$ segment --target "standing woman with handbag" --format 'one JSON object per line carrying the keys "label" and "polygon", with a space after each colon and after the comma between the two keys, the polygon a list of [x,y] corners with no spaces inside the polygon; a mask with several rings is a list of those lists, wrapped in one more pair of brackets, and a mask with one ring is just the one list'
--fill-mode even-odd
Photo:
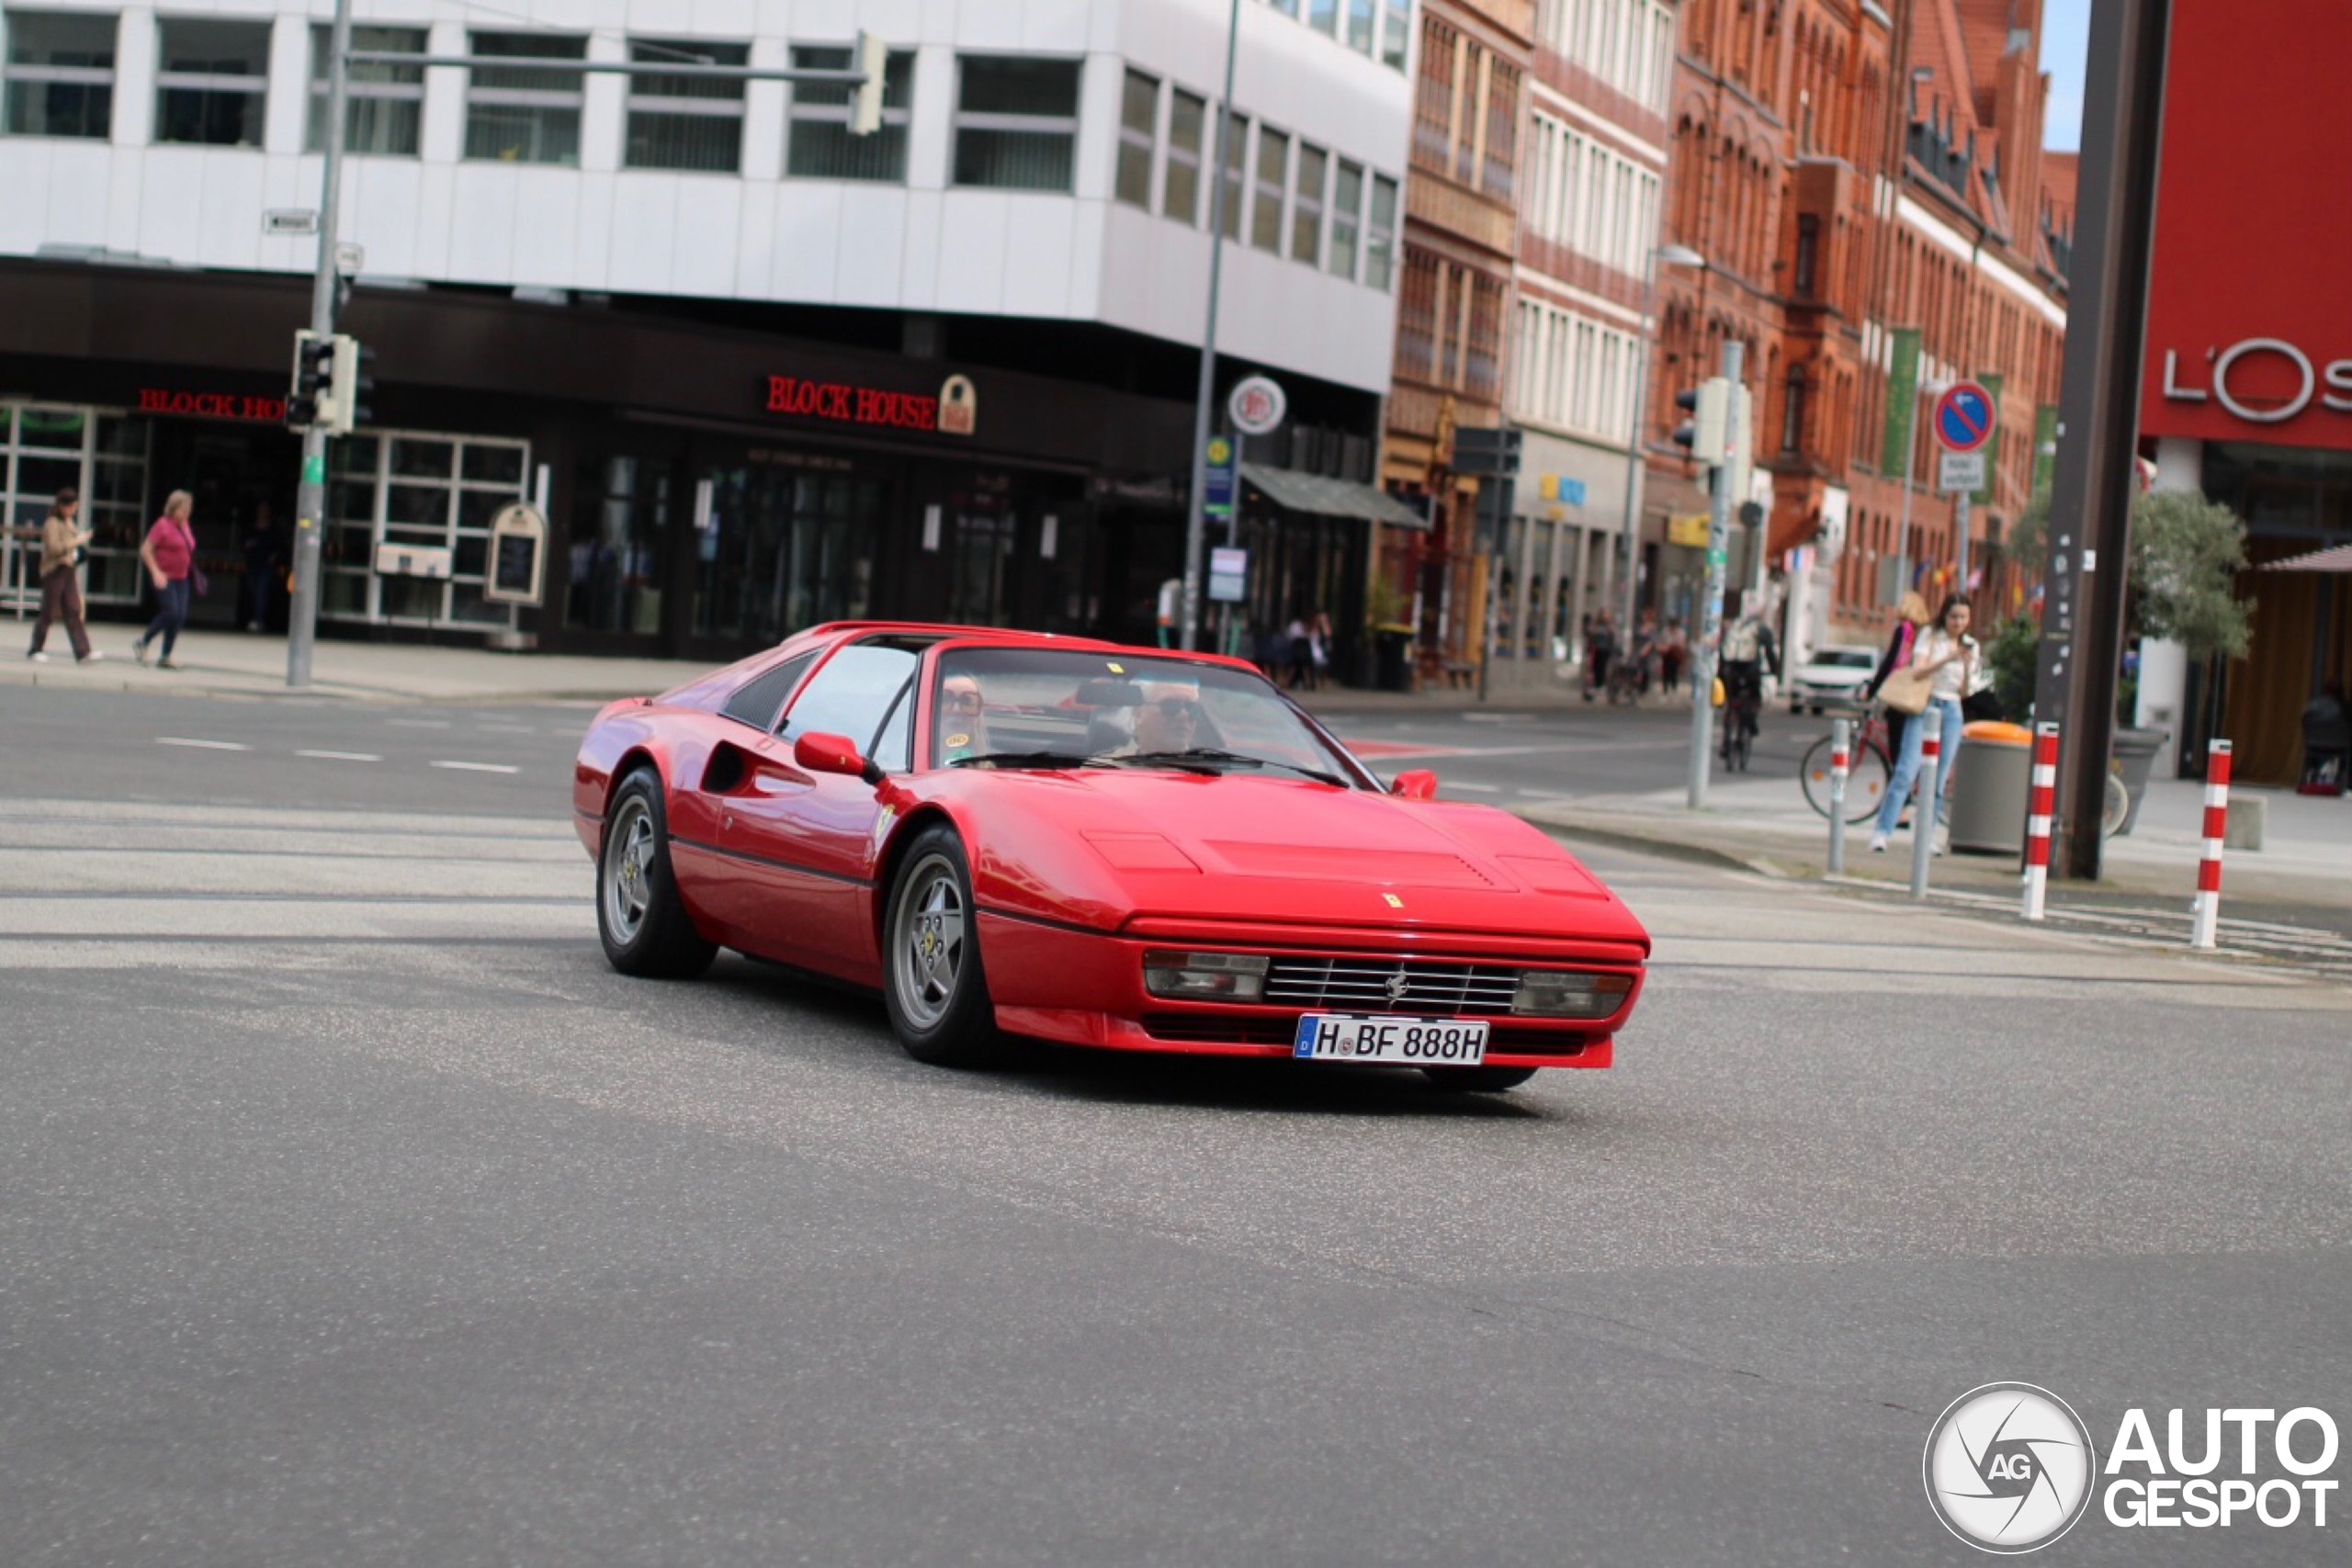
{"label": "standing woman with handbag", "polygon": [[[1916,590],[1906,590],[1898,600],[1896,621],[1879,666],[1864,691],[1866,698],[1878,700],[1890,675],[1909,666],[1918,634],[1930,619],[1927,603]],[[1902,756],[1905,731],[1913,711],[1883,703],[1887,736],[1887,753],[1892,761]]]}
{"label": "standing woman with handbag", "polygon": [[201,576],[195,564],[196,543],[189,520],[194,497],[184,490],[170,492],[161,515],[153,522],[140,548],[140,559],[155,591],[159,613],[134,646],[133,653],[142,666],[147,661],[149,644],[160,635],[163,639],[159,667],[172,671],[180,668],[172,658],[178,634],[187,625],[192,590],[201,592]]}
{"label": "standing woman with handbag", "polygon": [[1914,831],[1934,831],[1941,818],[1962,728],[1962,703],[1978,659],[1978,645],[1968,634],[1972,606],[1956,593],[1946,598],[1934,625],[1916,638],[1911,662],[1884,682],[1881,692],[1891,706],[1903,705],[1906,694],[1925,685],[1926,701],[1916,722],[1906,726],[1895,773],[1882,803],[1869,845],[1871,852],[1883,852],[1922,765],[1925,737],[1933,726],[1940,747],[1936,808],[1932,814],[1923,809],[1914,813]]}

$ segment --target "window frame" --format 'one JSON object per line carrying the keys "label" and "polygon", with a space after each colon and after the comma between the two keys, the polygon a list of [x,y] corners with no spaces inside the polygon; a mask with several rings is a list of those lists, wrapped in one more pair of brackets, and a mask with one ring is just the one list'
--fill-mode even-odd
{"label": "window frame", "polygon": [[[62,140],[109,140],[119,76],[119,16],[113,13],[9,9],[9,51],[0,63],[0,134]],[[105,65],[64,65],[17,61],[14,56],[18,24],[37,17],[75,25],[106,24]],[[62,131],[46,129],[35,131],[15,130],[17,97],[20,86],[58,87],[62,86],[98,90],[100,124],[96,129]],[[90,27],[94,40],[100,28]],[[85,125],[90,118],[85,103]]]}
{"label": "window frame", "polygon": [[[950,186],[956,188],[1023,190],[1066,195],[1074,194],[1083,91],[1081,59],[1065,56],[960,52],[956,56],[957,71],[956,106],[951,118]],[[966,177],[965,136],[972,131],[993,135],[1067,138],[1069,167],[1058,185],[1010,184]],[[1001,64],[1063,67],[1069,73],[1070,110],[1065,115],[967,108],[970,67],[977,62],[988,65]]]}
{"label": "window frame", "polygon": [[[344,152],[347,156],[420,157],[424,95],[424,66],[368,62],[346,68]],[[332,25],[313,22],[310,28],[310,73],[307,78],[304,151],[311,155],[324,152],[327,106],[331,94]],[[415,111],[412,145],[397,152],[361,144],[353,133],[353,121],[366,105],[387,103],[414,104]],[[351,28],[352,48],[424,54],[429,52],[429,29],[421,27],[382,26],[372,23]],[[414,73],[413,81],[396,75],[363,77],[354,73]],[[413,44],[396,42],[395,38],[413,39]]]}
{"label": "window frame", "polygon": [[[1283,255],[1287,238],[1288,197],[1295,139],[1290,133],[1261,124],[1250,165],[1250,245],[1275,256]],[[1270,184],[1266,167],[1267,153],[1278,146],[1279,167]],[[1270,198],[1272,206],[1272,221],[1262,226],[1270,231],[1260,233]]]}
{"label": "window frame", "polygon": [[[1150,214],[1154,209],[1160,118],[1164,83],[1161,78],[1127,65],[1121,81],[1120,115],[1112,193],[1114,203],[1133,207]],[[1130,116],[1140,101],[1145,109],[1145,124],[1138,130]],[[1136,172],[1140,189],[1131,193],[1128,186],[1130,172]]]}
{"label": "window frame", "polygon": [[[1353,282],[1359,276],[1364,230],[1369,170],[1363,165],[1342,157],[1333,159],[1329,209],[1330,217],[1327,251],[1327,271]],[[1355,186],[1352,200],[1343,202],[1340,193],[1351,176]],[[1341,239],[1343,230],[1347,237],[1343,244]]]}
{"label": "window frame", "polygon": [[[581,140],[584,127],[585,70],[572,73],[569,87],[525,86],[482,84],[481,75],[504,67],[469,68],[463,101],[466,112],[459,161],[575,168],[582,166]],[[472,152],[477,107],[569,112],[573,120],[571,158],[506,157]],[[588,34],[553,31],[468,30],[469,53],[481,56],[486,39],[515,39],[560,45],[578,45],[578,54],[514,51],[510,58],[534,60],[587,61]],[[532,81],[554,81],[566,73],[532,65],[526,69]]]}
{"label": "window frame", "polygon": [[[261,150],[266,142],[270,85],[271,20],[203,15],[167,15],[155,17],[157,52],[153,79],[154,116],[150,137],[153,144],[228,147]],[[229,31],[248,29],[259,37],[259,73],[169,70],[169,31],[176,27]],[[195,94],[208,99],[217,96],[258,100],[258,110],[247,110],[252,126],[251,137],[227,142],[167,135],[167,101],[173,94]]]}
{"label": "window frame", "polygon": [[[627,77],[620,168],[673,173],[741,175],[747,83],[743,79],[705,78],[712,92],[651,93],[641,90],[650,75],[633,72]],[[651,119],[732,120],[735,127],[733,159],[722,166],[639,161],[635,154],[640,115]],[[660,65],[665,61],[642,57],[639,51],[658,51],[691,57],[674,63],[749,66],[749,42],[716,39],[629,37],[626,39],[631,65]],[[684,78],[680,85],[692,88],[698,79]]]}
{"label": "window frame", "polygon": [[[907,178],[907,151],[918,51],[910,49],[888,51],[885,64],[885,88],[880,128],[861,141],[885,152],[881,161],[895,164],[895,173],[876,174],[822,172],[794,166],[796,139],[801,127],[839,128],[845,136],[853,115],[852,89],[829,84],[791,84],[786,104],[784,170],[789,179],[834,179],[862,183],[904,186]],[[854,62],[854,45],[796,41],[788,46],[787,58],[795,69],[850,69]]]}
{"label": "window frame", "polygon": [[[1160,215],[1197,228],[1202,220],[1202,194],[1208,182],[1202,176],[1214,157],[1214,112],[1209,99],[1170,84],[1166,119],[1165,148],[1161,162],[1157,193]],[[1180,146],[1178,136],[1178,115],[1184,102],[1197,107],[1193,144],[1188,149]],[[1170,197],[1178,168],[1185,169],[1192,183],[1192,198],[1181,211]]]}
{"label": "window frame", "polygon": [[[1328,150],[1302,140],[1296,142],[1291,163],[1291,210],[1287,227],[1291,258],[1319,271],[1323,268],[1326,217],[1333,156]],[[1310,160],[1316,166],[1312,191],[1307,187]],[[1307,242],[1306,254],[1300,254],[1299,243],[1303,236]]]}
{"label": "window frame", "polygon": [[[1364,258],[1363,276],[1365,285],[1387,293],[1393,288],[1398,269],[1401,190],[1397,180],[1374,171],[1370,174],[1371,192],[1364,228]],[[1387,210],[1385,221],[1382,213],[1384,199]]]}
{"label": "window frame", "polygon": [[[764,735],[772,735],[818,654],[813,650],[789,657],[754,675],[729,693],[718,706],[718,716],[740,723]],[[737,703],[754,689],[773,681],[782,687],[765,721],[756,719],[748,713],[736,711]]]}

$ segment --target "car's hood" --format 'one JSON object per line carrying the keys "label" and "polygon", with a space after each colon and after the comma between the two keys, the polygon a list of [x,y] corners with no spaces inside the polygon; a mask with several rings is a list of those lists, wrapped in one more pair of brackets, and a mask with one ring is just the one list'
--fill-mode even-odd
{"label": "car's hood", "polygon": [[997,869],[1027,885],[1111,884],[1112,896],[1096,906],[1129,919],[1239,919],[1325,925],[1376,924],[1644,943],[1647,937],[1631,913],[1557,843],[1527,823],[1489,807],[1442,801],[1413,801],[1269,774],[1233,773],[1212,777],[1159,772],[1088,770],[1065,773],[992,774],[980,819],[998,824],[986,837],[981,875]]}

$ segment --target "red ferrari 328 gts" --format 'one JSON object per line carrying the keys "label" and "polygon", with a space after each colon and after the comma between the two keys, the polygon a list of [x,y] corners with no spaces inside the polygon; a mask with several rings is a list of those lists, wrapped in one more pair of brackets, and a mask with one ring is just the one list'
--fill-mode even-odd
{"label": "red ferrari 328 gts", "polygon": [[1630,911],[1553,840],[1503,811],[1436,800],[1431,774],[1408,771],[1388,790],[1317,723],[1240,660],[989,628],[861,623],[827,625],[662,696],[613,703],[593,721],[575,764],[575,824],[597,867],[597,914],[608,960],[627,975],[681,977],[701,974],[720,946],[881,990],[894,1031],[917,1059],[952,1066],[982,1062],[1001,1032],[1083,1046],[1414,1066],[1448,1089],[1506,1090],[1544,1066],[1604,1067],[1641,987],[1649,938]]}

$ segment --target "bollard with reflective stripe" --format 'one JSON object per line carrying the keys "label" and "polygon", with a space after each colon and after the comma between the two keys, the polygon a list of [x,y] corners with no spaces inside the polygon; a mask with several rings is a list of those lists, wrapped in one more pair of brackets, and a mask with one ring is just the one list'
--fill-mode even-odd
{"label": "bollard with reflective stripe", "polygon": [[2053,722],[2037,724],[2031,766],[2026,851],[2026,874],[2022,918],[2036,922],[2043,919],[2054,802],[2054,785],[2058,757],[2059,726]]}
{"label": "bollard with reflective stripe", "polygon": [[1829,802],[1830,833],[1826,873],[1832,876],[1843,874],[1846,830],[1844,809],[1850,766],[1849,748],[1850,726],[1849,719],[1839,717],[1833,721]]}
{"label": "bollard with reflective stripe", "polygon": [[1939,827],[1939,782],[1941,721],[1934,706],[1912,721],[1927,727],[1922,732],[1921,761],[1913,807],[1914,839],[1910,889],[1912,897],[1924,898],[1928,891],[1929,864]]}
{"label": "bollard with reflective stripe", "polygon": [[2209,951],[2216,946],[2223,846],[2225,836],[2233,743],[2225,739],[2210,741],[2202,829],[2203,843],[2192,914],[2191,947]]}

